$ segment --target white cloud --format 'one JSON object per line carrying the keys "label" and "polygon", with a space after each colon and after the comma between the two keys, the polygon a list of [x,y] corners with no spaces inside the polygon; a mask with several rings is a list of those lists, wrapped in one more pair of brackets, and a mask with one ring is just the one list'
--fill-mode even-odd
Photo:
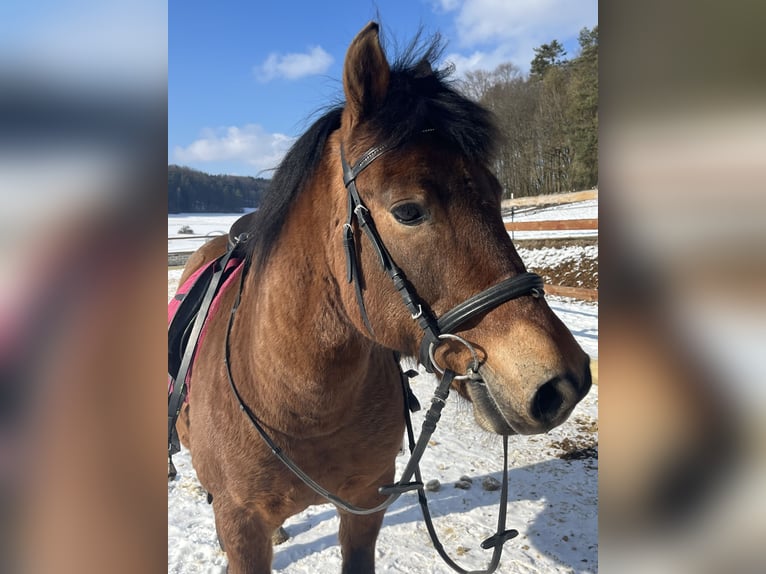
{"label": "white cloud", "polygon": [[445,12],[453,11],[460,7],[460,0],[433,0],[432,4],[438,9],[440,9]]}
{"label": "white cloud", "polygon": [[597,13],[597,0],[492,0],[466,0],[461,8],[456,20],[460,42],[468,46],[490,41],[503,41],[533,36],[542,37],[547,41],[559,36],[567,36],[576,35],[583,26],[593,26]]}
{"label": "white cloud", "polygon": [[293,142],[293,138],[279,133],[268,133],[258,124],[248,124],[242,127],[233,126],[202,130],[201,137],[186,147],[176,146],[173,155],[176,162],[189,164],[205,162],[228,161],[242,161],[260,170],[272,169],[278,165]]}
{"label": "white cloud", "polygon": [[[583,27],[593,27],[597,22],[597,0],[463,0],[455,16],[455,24],[459,49],[474,51],[469,55],[453,54],[447,58],[455,63],[458,76],[472,69],[491,70],[502,62],[512,62],[526,72],[534,55],[533,49],[554,39],[561,41],[576,37]],[[442,8],[453,8],[457,0],[441,0]],[[488,51],[481,49],[488,46],[495,46]]]}
{"label": "white cloud", "polygon": [[516,63],[519,59],[519,55],[507,51],[506,47],[502,46],[491,52],[475,51],[468,55],[464,55],[459,53],[452,53],[445,56],[444,60],[454,66],[455,70],[454,77],[463,77],[467,72],[481,70],[492,71],[501,64],[509,62]]}
{"label": "white cloud", "polygon": [[307,76],[325,73],[334,61],[332,56],[319,46],[314,46],[309,49],[307,53],[293,53],[285,54],[271,53],[263,64],[254,68],[255,75],[262,83],[280,77],[292,80]]}

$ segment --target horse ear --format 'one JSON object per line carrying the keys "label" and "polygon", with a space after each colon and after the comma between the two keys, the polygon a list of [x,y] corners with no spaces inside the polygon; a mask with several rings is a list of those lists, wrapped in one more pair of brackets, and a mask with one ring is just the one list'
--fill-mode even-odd
{"label": "horse ear", "polygon": [[371,21],[353,40],[347,52],[344,66],[343,81],[348,111],[354,124],[367,117],[382,104],[388,89],[390,74],[390,68],[379,41],[379,27],[377,23]]}

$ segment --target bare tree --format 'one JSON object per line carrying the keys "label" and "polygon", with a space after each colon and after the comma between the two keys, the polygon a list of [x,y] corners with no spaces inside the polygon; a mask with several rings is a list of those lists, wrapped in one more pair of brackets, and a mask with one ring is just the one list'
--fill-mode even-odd
{"label": "bare tree", "polygon": [[504,63],[490,72],[482,70],[468,72],[458,87],[468,97],[483,104],[495,114],[504,138],[493,167],[506,195],[521,196],[563,192],[595,185],[597,181],[598,105],[598,30],[595,26],[591,31],[586,28],[580,34],[581,53],[572,61],[563,60],[565,53],[560,43],[555,40],[536,49],[531,72],[526,78],[513,63]]}

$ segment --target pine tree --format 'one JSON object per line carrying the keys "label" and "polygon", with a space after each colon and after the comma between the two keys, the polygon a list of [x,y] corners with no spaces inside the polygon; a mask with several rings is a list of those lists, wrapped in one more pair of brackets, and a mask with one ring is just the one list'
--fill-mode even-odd
{"label": "pine tree", "polygon": [[559,41],[554,39],[548,44],[543,44],[539,47],[534,49],[535,56],[531,63],[530,75],[534,77],[542,77],[548,68],[552,66],[557,66],[561,64],[566,53]]}
{"label": "pine tree", "polygon": [[572,63],[572,81],[570,85],[570,98],[569,115],[571,123],[571,139],[574,156],[573,167],[573,184],[576,189],[592,188],[598,184],[598,25],[590,30],[584,27],[579,36],[580,54]]}

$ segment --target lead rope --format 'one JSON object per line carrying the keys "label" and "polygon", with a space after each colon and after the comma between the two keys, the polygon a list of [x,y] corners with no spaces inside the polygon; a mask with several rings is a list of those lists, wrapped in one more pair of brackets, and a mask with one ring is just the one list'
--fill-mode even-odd
{"label": "lead rope", "polygon": [[[450,558],[440,541],[432,521],[424,488],[418,488],[418,498],[426,527],[434,547],[442,559],[454,570],[462,574],[491,574],[496,570],[499,564],[505,542],[517,536],[519,531],[512,529],[506,529],[507,502],[508,492],[508,436],[503,434],[504,464],[500,506],[496,533],[482,542],[480,546],[484,549],[494,548],[492,559],[486,569],[469,571],[462,568]],[[420,480],[419,468],[416,474],[416,479]]]}
{"label": "lead rope", "polygon": [[[450,558],[439,539],[431,516],[419,466],[415,470],[414,476],[416,482],[421,484],[417,489],[418,495],[418,500],[426,527],[433,545],[439,555],[449,567],[461,574],[491,574],[497,569],[502,555],[504,543],[518,535],[518,531],[514,529],[506,529],[507,506],[508,496],[508,435],[503,435],[504,464],[501,491],[501,502],[498,517],[496,533],[481,543],[482,549],[494,548],[492,558],[486,569],[469,571],[462,568]],[[416,448],[413,427],[410,414],[410,409],[405,401],[405,419],[410,453]],[[401,377],[403,392],[405,398],[414,396],[409,385],[409,375],[402,372]],[[455,378],[454,372],[446,370],[443,377]],[[443,399],[445,402],[449,391],[449,384]]]}

